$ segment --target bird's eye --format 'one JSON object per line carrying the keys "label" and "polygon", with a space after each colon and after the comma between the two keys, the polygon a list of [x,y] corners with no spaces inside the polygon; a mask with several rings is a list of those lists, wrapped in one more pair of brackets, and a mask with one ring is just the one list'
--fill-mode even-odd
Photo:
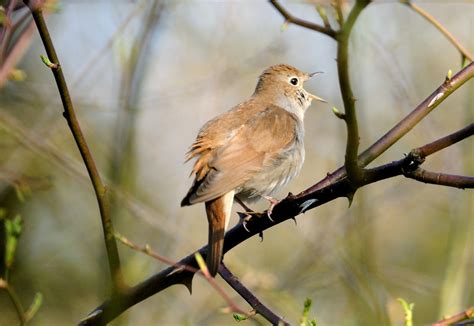
{"label": "bird's eye", "polygon": [[290,79],[290,83],[295,86],[298,85],[299,80],[297,79],[299,78],[294,77]]}

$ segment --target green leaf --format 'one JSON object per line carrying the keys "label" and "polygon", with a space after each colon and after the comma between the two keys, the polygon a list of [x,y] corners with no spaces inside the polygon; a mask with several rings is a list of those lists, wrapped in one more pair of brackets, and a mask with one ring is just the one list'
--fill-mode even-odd
{"label": "green leaf", "polygon": [[304,303],[304,307],[302,315],[300,321],[300,326],[316,326],[316,322],[314,319],[310,320],[308,320],[309,313],[311,309],[312,304],[312,300],[308,298],[307,298]]}
{"label": "green leaf", "polygon": [[453,73],[451,69],[449,69],[446,76],[446,79],[449,80],[452,78]]}
{"label": "green leaf", "polygon": [[20,82],[25,80],[27,75],[26,74],[24,70],[18,69],[15,68],[10,71],[8,75],[8,79],[14,81]]}
{"label": "green leaf", "polygon": [[466,56],[462,55],[461,60],[461,68],[464,68],[471,62]]}
{"label": "green leaf", "polygon": [[209,273],[207,266],[202,256],[199,252],[196,252],[195,254],[195,258],[198,265],[200,269],[204,274],[204,275],[208,275]]}
{"label": "green leaf", "polygon": [[5,10],[3,6],[0,6],[0,25],[5,25],[8,20],[8,16],[7,18]]}
{"label": "green leaf", "polygon": [[234,313],[233,316],[234,320],[237,320],[235,321],[240,322],[248,319],[245,315]]}
{"label": "green leaf", "polygon": [[5,264],[8,270],[13,264],[15,254],[18,242],[18,238],[20,237],[22,230],[22,220],[20,215],[16,215],[13,219],[5,219],[6,241]]}
{"label": "green leaf", "polygon": [[54,69],[58,68],[58,64],[54,63],[52,63],[48,57],[44,55],[40,55],[40,57],[44,64],[48,67],[52,69]]}
{"label": "green leaf", "polygon": [[289,21],[287,20],[286,19],[282,25],[281,24],[280,31],[282,32],[286,31],[289,25]]}
{"label": "green leaf", "polygon": [[35,295],[35,296],[32,303],[28,309],[25,314],[25,317],[27,321],[31,320],[36,314],[40,308],[43,302],[43,297],[42,293],[38,292]]}
{"label": "green leaf", "polygon": [[399,301],[404,311],[405,317],[405,326],[413,326],[413,315],[414,303],[412,303],[408,304],[404,299],[400,298],[398,298],[397,301]]}
{"label": "green leaf", "polygon": [[337,118],[344,120],[345,118],[345,114],[339,111],[336,107],[332,107],[332,110],[334,114],[335,114]]}

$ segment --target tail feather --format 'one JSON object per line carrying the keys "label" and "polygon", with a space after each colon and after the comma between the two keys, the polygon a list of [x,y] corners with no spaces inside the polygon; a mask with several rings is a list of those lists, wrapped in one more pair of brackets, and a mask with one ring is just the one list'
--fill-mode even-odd
{"label": "tail feather", "polygon": [[230,215],[234,196],[234,190],[222,196],[205,203],[207,216],[209,224],[208,247],[208,251],[206,259],[206,263],[210,274],[214,277],[217,273],[223,254],[224,234],[230,219]]}

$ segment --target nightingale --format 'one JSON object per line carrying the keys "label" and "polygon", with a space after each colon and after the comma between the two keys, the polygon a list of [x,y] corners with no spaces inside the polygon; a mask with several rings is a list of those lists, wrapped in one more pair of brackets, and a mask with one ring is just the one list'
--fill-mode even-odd
{"label": "nightingale", "polygon": [[195,176],[193,184],[182,201],[181,206],[191,205],[204,202],[209,225],[208,248],[206,263],[210,274],[214,277],[218,270],[222,257],[224,234],[228,226],[234,199],[239,202],[256,200],[262,197],[266,198],[286,184],[300,172],[305,156],[303,141],[304,131],[303,119],[306,110],[310,105],[313,99],[326,102],[322,99],[309,93],[303,87],[303,83],[317,73],[307,74],[285,63],[269,67],[260,76],[253,95],[247,100],[204,124],[186,155],[186,161],[196,158],[191,174]]}

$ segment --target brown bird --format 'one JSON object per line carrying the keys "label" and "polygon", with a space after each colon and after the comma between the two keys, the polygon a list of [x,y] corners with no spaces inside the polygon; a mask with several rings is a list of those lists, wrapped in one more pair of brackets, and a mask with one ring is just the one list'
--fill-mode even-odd
{"label": "brown bird", "polygon": [[228,226],[234,197],[239,201],[250,201],[269,196],[281,187],[285,185],[300,172],[305,154],[303,143],[304,129],[303,120],[305,112],[313,99],[325,102],[324,100],[305,91],[302,84],[315,74],[308,74],[286,64],[279,64],[266,69],[260,76],[254,93],[249,99],[206,123],[200,130],[195,141],[186,155],[186,161],[198,157],[190,175],[195,174],[194,183],[181,203],[181,207],[204,201],[209,224],[208,249],[206,263],[211,275],[215,277],[222,258],[224,233]]}

